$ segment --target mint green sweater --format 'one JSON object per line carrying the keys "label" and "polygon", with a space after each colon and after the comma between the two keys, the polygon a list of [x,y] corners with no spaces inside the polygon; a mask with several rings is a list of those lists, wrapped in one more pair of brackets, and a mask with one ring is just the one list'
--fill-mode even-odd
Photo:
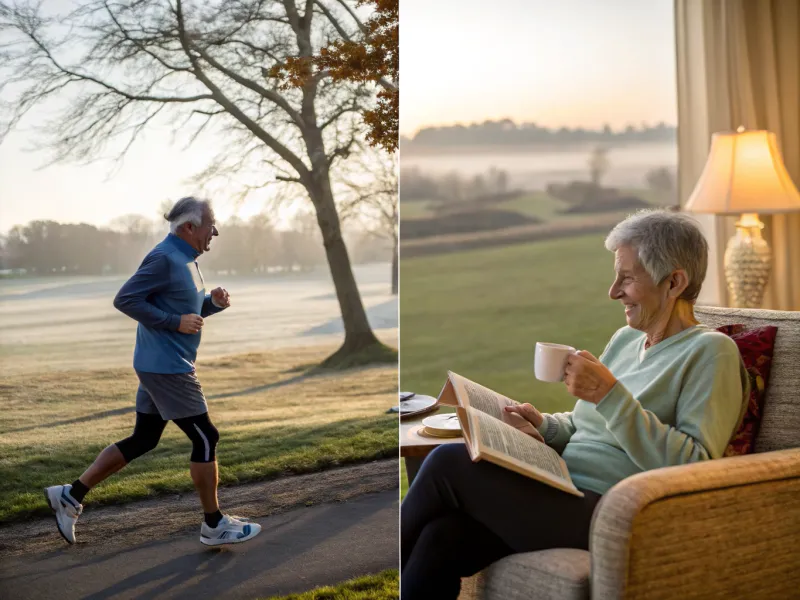
{"label": "mint green sweater", "polygon": [[572,412],[547,414],[539,429],[548,444],[561,452],[576,486],[602,494],[622,479],[642,471],[721,457],[743,414],[749,389],[749,380],[735,342],[725,335],[698,324],[645,349],[645,333],[625,326],[614,334],[600,358],[619,381],[597,405],[579,399]]}

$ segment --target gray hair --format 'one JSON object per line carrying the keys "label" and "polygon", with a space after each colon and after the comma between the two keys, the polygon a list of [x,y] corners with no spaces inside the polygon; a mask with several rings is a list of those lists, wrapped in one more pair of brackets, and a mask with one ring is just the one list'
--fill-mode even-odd
{"label": "gray hair", "polygon": [[627,218],[615,226],[606,239],[604,247],[613,252],[622,246],[630,246],[636,249],[640,263],[656,283],[660,283],[676,269],[682,269],[686,272],[689,283],[681,298],[693,302],[697,299],[706,275],[708,260],[708,244],[696,221],[687,214],[660,210],[643,210]]}
{"label": "gray hair", "polygon": [[200,200],[193,197],[185,197],[177,201],[173,207],[164,217],[170,224],[170,230],[173,234],[177,232],[178,228],[187,222],[189,222],[198,227],[201,225],[204,211],[212,208],[209,200]]}

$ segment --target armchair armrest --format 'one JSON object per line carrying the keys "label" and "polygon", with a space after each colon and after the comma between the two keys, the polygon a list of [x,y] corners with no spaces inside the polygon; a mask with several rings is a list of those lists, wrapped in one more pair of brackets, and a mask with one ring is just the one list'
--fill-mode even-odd
{"label": "armchair armrest", "polygon": [[800,448],[706,461],[689,465],[652,470],[623,480],[604,495],[594,514],[590,537],[592,598],[606,600],[652,600],[682,598],[790,598],[800,590]]}

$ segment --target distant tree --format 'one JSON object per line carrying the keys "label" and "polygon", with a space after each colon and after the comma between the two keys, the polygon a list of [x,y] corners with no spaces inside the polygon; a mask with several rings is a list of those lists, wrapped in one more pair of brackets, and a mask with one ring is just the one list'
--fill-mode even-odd
{"label": "distant tree", "polygon": [[24,268],[42,275],[51,274],[77,274],[100,275],[113,265],[112,257],[115,234],[107,230],[102,230],[93,225],[85,224],[66,224],[53,221],[32,221],[26,225],[13,227],[7,237],[8,252],[12,263],[12,268]]}
{"label": "distant tree", "polygon": [[468,196],[472,198],[485,196],[490,193],[490,189],[484,176],[485,175],[477,174],[472,179],[469,184],[468,192]]}
{"label": "distant tree", "polygon": [[457,202],[466,198],[466,183],[458,172],[453,171],[443,176],[439,181],[438,188],[441,199],[448,202]]}
{"label": "distant tree", "polygon": [[628,130],[614,132],[608,124],[596,130],[587,129],[580,127],[572,129],[567,127],[552,129],[541,127],[533,123],[524,123],[517,125],[504,121],[489,121],[465,126],[460,124],[444,127],[430,127],[422,129],[411,139],[403,139],[404,148],[412,151],[416,146],[443,147],[463,145],[485,146],[502,145],[570,144],[582,142],[605,143],[618,139],[633,142],[655,142],[674,143],[676,138],[676,128],[662,124],[645,130],[638,130],[631,125]]}
{"label": "distant tree", "polygon": [[319,238],[319,233],[316,229],[315,217],[311,212],[301,211],[294,216],[291,230],[280,232],[280,240],[282,255],[282,262],[288,267],[293,269],[308,270],[323,263],[324,259]]}
{"label": "distant tree", "polygon": [[609,167],[608,148],[601,146],[597,146],[593,150],[589,159],[590,177],[591,181],[594,185],[600,187],[602,179],[606,173]]}
{"label": "distant tree", "polygon": [[384,155],[368,155],[361,162],[360,172],[370,174],[366,179],[359,181],[352,178],[346,182],[351,194],[347,201],[341,207],[342,218],[358,222],[362,230],[368,234],[380,239],[386,240],[391,247],[392,256],[391,263],[391,294],[398,294],[399,270],[399,258],[398,254],[399,234],[398,167],[396,157]]}
{"label": "distant tree", "polygon": [[487,178],[494,193],[503,193],[507,190],[509,177],[507,171],[498,169],[495,167],[490,167]]}
{"label": "distant tree", "polygon": [[674,196],[676,191],[676,184],[675,177],[672,171],[666,167],[661,167],[652,169],[646,173],[646,182],[651,189],[659,194],[670,203],[674,200]]}
{"label": "distant tree", "polygon": [[272,218],[267,214],[262,214],[253,215],[248,222],[248,236],[247,240],[249,248],[248,261],[251,273],[265,273],[271,267],[280,265],[279,244],[279,235],[275,228]]}
{"label": "distant tree", "polygon": [[440,192],[437,181],[433,177],[423,174],[418,167],[401,169],[399,190],[403,202],[418,200],[434,200],[439,196]]}
{"label": "distant tree", "polygon": [[154,219],[138,214],[128,214],[113,219],[109,225],[111,230],[118,233],[117,239],[110,250],[109,257],[111,270],[116,273],[133,271],[147,253],[158,240],[164,236],[167,229],[164,220],[160,216]]}

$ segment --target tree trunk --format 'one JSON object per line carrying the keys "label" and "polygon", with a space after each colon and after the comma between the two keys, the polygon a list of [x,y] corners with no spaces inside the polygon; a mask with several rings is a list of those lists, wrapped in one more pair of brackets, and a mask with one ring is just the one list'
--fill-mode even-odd
{"label": "tree trunk", "polygon": [[[345,334],[345,340],[341,347],[321,364],[322,367],[345,367],[374,362],[397,361],[397,353],[386,348],[377,338],[370,327],[360,294],[352,270],[349,255],[341,233],[341,226],[330,182],[330,159],[326,152],[321,128],[316,114],[317,82],[313,79],[306,82],[303,87],[302,106],[300,112],[304,125],[302,132],[307,154],[312,167],[308,177],[300,177],[316,209],[317,221],[322,234],[325,251],[340,308]],[[290,20],[296,19],[292,26],[295,31],[300,57],[308,57],[313,54],[311,40],[311,18],[314,12],[310,12],[302,19],[297,19],[297,15],[289,15]],[[287,2],[287,12],[292,5]]]}
{"label": "tree trunk", "polygon": [[[329,181],[326,176],[313,191],[318,223],[323,236],[323,242],[341,313],[345,332],[345,340],[339,350],[323,362],[323,366],[332,367],[346,365],[348,358],[355,359],[356,363],[371,362],[367,355],[370,348],[378,348],[383,346],[371,329],[352,270],[348,252],[341,233],[340,223],[336,209]],[[358,358],[353,356],[364,353],[364,357]]]}

